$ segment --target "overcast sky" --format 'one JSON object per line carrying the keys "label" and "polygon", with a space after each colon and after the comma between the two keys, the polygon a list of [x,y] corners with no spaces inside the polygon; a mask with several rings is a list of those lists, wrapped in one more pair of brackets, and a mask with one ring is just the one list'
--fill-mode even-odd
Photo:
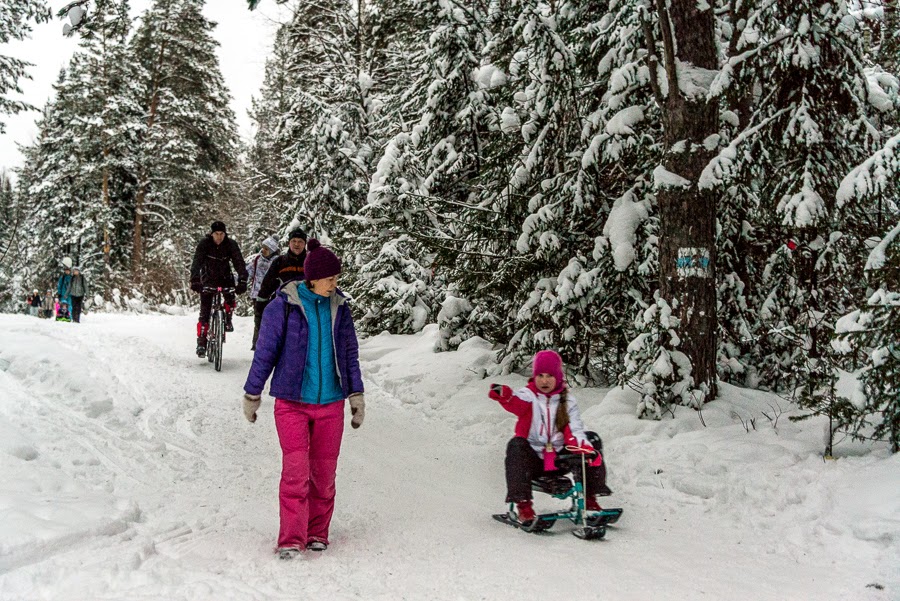
{"label": "overcast sky", "polygon": [[[251,124],[247,114],[253,95],[257,94],[263,79],[265,60],[271,48],[276,26],[275,20],[285,17],[286,9],[276,5],[274,0],[263,0],[260,7],[250,13],[246,0],[208,0],[203,13],[218,24],[213,34],[221,45],[218,50],[221,71],[232,96],[232,104],[241,136],[247,138],[252,134]],[[67,38],[62,35],[63,21],[54,18],[51,22],[35,26],[31,39],[2,46],[0,54],[16,56],[35,64],[28,70],[33,79],[21,81],[24,100],[39,108],[44,106],[53,93],[52,86],[61,68],[66,66],[77,45],[77,38]],[[36,110],[13,116],[4,115],[0,117],[6,125],[6,132],[0,135],[0,169],[20,167],[23,159],[16,144],[30,144],[37,135],[35,120],[39,115]],[[136,17],[152,4],[151,0],[131,0],[132,15]],[[54,13],[72,0],[49,0]]]}

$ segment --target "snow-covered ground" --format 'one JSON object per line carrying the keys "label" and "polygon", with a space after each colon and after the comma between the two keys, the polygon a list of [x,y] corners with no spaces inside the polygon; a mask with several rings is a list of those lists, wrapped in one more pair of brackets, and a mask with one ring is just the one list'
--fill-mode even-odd
{"label": "snow-covered ground", "polygon": [[[503,449],[513,430],[513,418],[486,397],[488,380],[481,378],[493,355],[484,341],[468,341],[458,353],[432,353],[437,334],[433,325],[417,336],[381,335],[362,341],[361,360],[367,387],[367,417],[362,429],[345,431],[331,546],[325,553],[284,563],[274,557],[280,454],[268,396],[257,424],[244,421],[239,400],[250,359],[251,319],[240,317],[226,347],[222,373],[194,356],[194,317],[90,314],[81,325],[57,323],[16,315],[0,315],[0,600],[222,600],[229,599],[532,600],[536,599],[827,601],[900,599],[900,459],[883,447],[841,442],[834,461],[823,461],[823,421],[789,422],[790,407],[776,396],[724,386],[723,398],[698,413],[685,409],[659,422],[636,420],[634,394],[624,390],[576,389],[586,424],[603,436],[613,496],[605,504],[625,507],[623,519],[600,541],[580,541],[561,523],[545,535],[529,535],[492,520],[489,514],[504,510]],[[520,386],[525,378],[504,377],[499,382]],[[559,502],[539,496],[538,510]]]}

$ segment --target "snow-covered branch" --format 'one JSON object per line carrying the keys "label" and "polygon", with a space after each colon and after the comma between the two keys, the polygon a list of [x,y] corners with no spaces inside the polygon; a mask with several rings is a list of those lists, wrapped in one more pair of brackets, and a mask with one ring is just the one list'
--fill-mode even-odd
{"label": "snow-covered branch", "polygon": [[868,257],[865,269],[867,270],[880,269],[885,265],[887,249],[895,240],[900,240],[900,222],[892,230],[888,232],[880,242],[873,248]]}
{"label": "snow-covered branch", "polygon": [[900,133],[887,141],[884,147],[854,169],[842,180],[836,195],[838,206],[842,206],[851,199],[861,199],[873,193],[879,193],[883,191],[890,181],[900,170]]}
{"label": "snow-covered branch", "polygon": [[729,145],[721,150],[719,154],[705,167],[701,174],[698,184],[700,189],[711,189],[723,183],[732,173],[732,169],[737,159],[738,147],[749,140],[756,134],[785,114],[794,109],[793,105],[782,109],[755,126],[745,130],[733,139]]}

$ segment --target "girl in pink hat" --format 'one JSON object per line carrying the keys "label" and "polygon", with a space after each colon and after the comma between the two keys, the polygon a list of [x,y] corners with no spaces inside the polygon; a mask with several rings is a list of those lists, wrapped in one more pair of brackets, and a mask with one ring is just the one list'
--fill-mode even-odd
{"label": "girl in pink hat", "polygon": [[[533,361],[533,373],[526,386],[514,392],[510,387],[492,384],[488,396],[499,402],[503,408],[517,416],[515,435],[507,445],[506,458],[507,502],[516,503],[519,522],[526,525],[536,518],[532,503],[531,481],[547,472],[555,472],[557,454],[570,452],[574,449],[594,456],[586,470],[586,511],[602,511],[596,497],[612,494],[606,483],[606,467],[601,454],[602,444],[598,434],[584,430],[576,399],[570,393],[564,379],[562,358],[555,351],[545,350],[537,352]],[[576,473],[575,478],[581,478],[581,473]]]}

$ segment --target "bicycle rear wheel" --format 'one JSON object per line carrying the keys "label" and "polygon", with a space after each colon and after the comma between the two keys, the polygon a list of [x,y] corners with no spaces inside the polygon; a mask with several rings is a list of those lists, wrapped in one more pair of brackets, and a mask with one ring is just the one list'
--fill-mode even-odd
{"label": "bicycle rear wheel", "polygon": [[215,312],[213,319],[213,337],[215,349],[214,366],[216,371],[221,371],[222,357],[222,350],[224,339],[224,313],[221,309]]}

